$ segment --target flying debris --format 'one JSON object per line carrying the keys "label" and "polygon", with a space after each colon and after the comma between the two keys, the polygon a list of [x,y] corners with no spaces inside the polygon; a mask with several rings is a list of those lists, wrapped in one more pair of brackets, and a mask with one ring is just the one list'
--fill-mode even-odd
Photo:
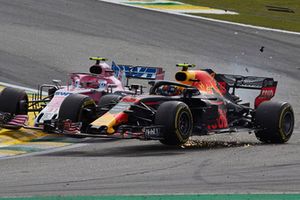
{"label": "flying debris", "polygon": [[265,47],[263,45],[260,49],[260,52],[263,52]]}

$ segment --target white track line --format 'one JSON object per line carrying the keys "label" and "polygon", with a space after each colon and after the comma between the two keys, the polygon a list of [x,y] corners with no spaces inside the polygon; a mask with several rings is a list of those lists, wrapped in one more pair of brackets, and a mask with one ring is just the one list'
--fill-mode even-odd
{"label": "white track line", "polygon": [[[9,87],[11,87],[20,89],[24,90],[28,92],[36,93],[39,91],[36,89],[34,89],[26,87],[16,85],[3,82],[0,82],[0,86]],[[47,95],[47,94],[46,92],[42,92],[43,95]]]}
{"label": "white track line", "polygon": [[6,87],[12,87],[24,90],[31,92],[37,92],[37,90],[30,88],[20,86],[12,84],[1,82],[0,81],[0,85]]}
{"label": "white track line", "polygon": [[146,8],[141,6],[131,5],[119,2],[113,2],[109,0],[97,0],[100,1],[116,4],[125,6],[130,7],[138,8],[143,9],[160,12],[176,15],[188,17],[192,18],[205,20],[215,22],[226,24],[235,25],[250,28],[262,30],[277,32],[282,33],[297,35],[300,35],[300,32],[296,32],[283,30],[277,29],[269,28],[258,26],[233,22],[226,21],[204,17],[180,13],[164,10],[155,9],[151,8]]}

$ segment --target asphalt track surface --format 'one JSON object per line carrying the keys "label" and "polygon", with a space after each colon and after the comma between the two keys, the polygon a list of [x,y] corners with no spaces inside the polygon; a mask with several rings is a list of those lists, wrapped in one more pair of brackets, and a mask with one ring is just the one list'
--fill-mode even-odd
{"label": "asphalt track surface", "polygon": [[[104,56],[115,60],[119,63],[157,65],[163,66],[167,72],[167,78],[172,78],[175,70],[174,65],[178,62],[188,62],[197,64],[199,68],[213,67],[215,71],[248,75],[272,76],[280,82],[275,100],[288,101],[293,105],[296,118],[296,125],[293,137],[286,145],[265,145],[258,142],[255,137],[246,133],[207,137],[193,137],[195,141],[201,145],[183,148],[167,147],[154,141],[144,142],[133,140],[91,140],[81,147],[66,149],[35,155],[4,160],[0,160],[0,196],[66,195],[184,193],[263,193],[300,192],[300,125],[299,121],[300,111],[300,36],[246,28],[201,20],[132,8],[91,0],[35,0],[0,0],[0,81],[31,87],[56,79],[65,80],[66,72],[87,71],[90,64],[87,58],[95,55]],[[263,52],[258,51],[262,46],[266,47]],[[244,93],[245,99],[251,96]]]}

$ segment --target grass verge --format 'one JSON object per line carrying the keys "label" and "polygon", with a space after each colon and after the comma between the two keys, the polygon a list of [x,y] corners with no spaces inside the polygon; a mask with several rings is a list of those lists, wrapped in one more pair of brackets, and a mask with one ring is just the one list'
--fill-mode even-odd
{"label": "grass verge", "polygon": [[239,12],[239,15],[227,15],[205,14],[195,14],[200,16],[223,20],[253,25],[266,27],[285,30],[292,31],[300,32],[300,0],[178,0],[188,4],[203,6],[231,11]]}

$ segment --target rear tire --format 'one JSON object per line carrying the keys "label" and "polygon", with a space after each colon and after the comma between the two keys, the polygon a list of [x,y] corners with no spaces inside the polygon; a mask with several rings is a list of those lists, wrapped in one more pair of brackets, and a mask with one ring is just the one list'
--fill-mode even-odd
{"label": "rear tire", "polygon": [[263,128],[263,130],[257,131],[256,130],[255,134],[258,140],[265,143],[283,143],[287,142],[290,138],[293,132],[294,124],[294,113],[292,107],[289,103],[283,102],[276,102],[268,101],[260,104],[256,111],[256,119],[255,117],[256,122],[259,127]]}
{"label": "rear tire", "polygon": [[191,135],[193,127],[193,120],[191,112],[187,105],[185,103],[176,101],[168,101],[170,102],[165,102],[160,105],[155,116],[155,124],[164,126],[163,131],[164,139],[160,140],[161,143],[167,145],[181,145],[187,142],[189,138]]}
{"label": "rear tire", "polygon": [[73,122],[82,122],[82,127],[80,131],[85,132],[88,125],[97,117],[96,114],[96,106],[94,101],[89,97],[84,95],[78,94],[72,94],[65,98],[65,99],[62,103],[60,108],[58,117],[60,120],[64,120],[68,119],[72,121]]}

